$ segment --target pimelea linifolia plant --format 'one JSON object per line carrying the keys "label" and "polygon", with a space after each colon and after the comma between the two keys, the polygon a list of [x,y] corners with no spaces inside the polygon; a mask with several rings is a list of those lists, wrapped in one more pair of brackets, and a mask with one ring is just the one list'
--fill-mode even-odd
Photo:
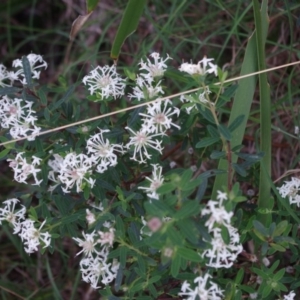
{"label": "pimelea linifolia plant", "polygon": [[[56,251],[55,241],[69,235],[78,246],[79,266],[83,280],[99,291],[102,296],[114,299],[156,299],[163,293],[175,298],[204,300],[233,299],[294,299],[298,280],[294,276],[300,270],[290,265],[289,271],[280,265],[280,253],[290,250],[295,256],[298,238],[295,230],[290,234],[293,225],[285,221],[276,221],[267,229],[255,219],[255,212],[242,214],[248,199],[241,195],[238,184],[219,190],[215,199],[210,199],[207,184],[209,178],[224,170],[205,170],[209,159],[225,157],[223,149],[237,153],[241,149],[228,149],[228,142],[239,124],[241,117],[229,129],[219,118],[220,112],[233,95],[234,89],[224,83],[226,75],[210,58],[205,57],[196,64],[183,63],[176,72],[182,83],[182,93],[175,97],[169,95],[165,73],[172,58],[154,53],[140,61],[138,72],[129,79],[119,73],[116,66],[98,66],[81,79],[88,91],[90,101],[97,102],[102,113],[108,112],[122,97],[129,105],[143,104],[132,110],[115,110],[115,115],[100,117],[95,121],[71,125],[80,119],[78,103],[73,101],[77,96],[74,87],[65,88],[64,95],[52,102],[50,95],[51,87],[37,85],[40,75],[47,66],[42,56],[34,54],[13,61],[11,70],[0,64],[0,118],[3,142],[13,139],[20,140],[6,145],[0,156],[7,161],[14,174],[13,180],[28,186],[22,197],[5,200],[0,209],[0,222],[9,224],[14,234],[19,236],[26,253],[33,256],[35,252]],[[289,198],[290,204],[299,206],[299,178],[294,178],[279,188],[280,196]],[[177,158],[172,149],[177,149],[185,159],[193,154],[195,162],[192,166]],[[239,167],[247,169],[258,161],[243,156],[246,162]],[[186,92],[184,82],[192,82],[197,91]],[[54,130],[67,124],[66,130]],[[53,128],[52,134],[44,132]]]}

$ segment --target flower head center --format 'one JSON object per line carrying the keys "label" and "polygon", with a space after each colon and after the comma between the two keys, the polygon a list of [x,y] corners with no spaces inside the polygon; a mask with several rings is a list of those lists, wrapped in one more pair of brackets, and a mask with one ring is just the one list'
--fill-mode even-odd
{"label": "flower head center", "polygon": [[154,118],[155,123],[159,124],[163,124],[164,123],[166,119],[165,114],[161,113],[157,114]]}
{"label": "flower head center", "polygon": [[110,85],[111,81],[111,80],[110,76],[107,75],[102,77],[98,80],[98,87],[100,88],[104,88]]}

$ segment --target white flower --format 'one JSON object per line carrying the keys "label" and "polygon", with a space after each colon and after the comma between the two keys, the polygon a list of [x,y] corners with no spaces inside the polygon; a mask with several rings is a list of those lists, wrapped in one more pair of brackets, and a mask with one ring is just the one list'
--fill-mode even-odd
{"label": "white flower", "polygon": [[139,101],[142,99],[148,100],[152,100],[164,94],[164,92],[161,86],[161,81],[160,81],[155,84],[147,82],[143,77],[137,76],[136,81],[136,85],[133,89],[133,93],[128,95],[130,99],[136,99]]}
{"label": "white flower", "polygon": [[129,127],[125,127],[125,129],[129,130],[133,135],[130,139],[130,140],[126,146],[128,149],[132,146],[134,146],[134,152],[132,157],[130,158],[132,159],[139,162],[144,163],[146,162],[144,158],[148,159],[152,158],[151,157],[147,150],[147,147],[149,147],[156,150],[160,153],[162,153],[163,148],[161,145],[162,142],[157,140],[153,140],[155,137],[163,135],[163,133],[156,134],[152,134],[152,135],[144,128],[143,128],[139,131],[135,132],[130,128]]}
{"label": "white flower", "polygon": [[95,214],[93,213],[88,209],[86,209],[86,220],[88,224],[89,225],[93,224],[96,220]]}
{"label": "white flower", "polygon": [[285,185],[284,183],[280,188],[276,188],[279,190],[279,194],[283,197],[284,197],[288,196],[290,204],[297,204],[298,207],[300,207],[300,195],[298,194],[300,190],[300,179],[297,178],[292,176],[291,181],[285,181]]}
{"label": "white flower", "polygon": [[191,75],[206,75],[208,72],[209,74],[214,73],[216,77],[217,75],[217,66],[210,62],[214,60],[215,59],[207,58],[206,59],[206,55],[203,59],[196,64],[192,64],[186,63],[181,64],[179,71],[185,72]]}
{"label": "white flower", "polygon": [[225,243],[221,235],[221,228],[214,228],[212,231],[213,237],[210,243],[211,245],[211,249],[207,249],[202,253],[202,257],[209,258],[209,262],[205,265],[214,268],[230,268],[233,264],[237,257],[243,250],[242,244],[239,244],[240,240],[240,236],[235,228],[229,225],[227,228],[229,232],[230,240],[229,244]]}
{"label": "white flower", "polygon": [[[144,123],[142,126],[146,128],[149,132],[154,132],[156,133],[165,131],[173,126],[179,129],[181,127],[172,122],[171,116],[175,115],[179,116],[180,112],[179,108],[173,107],[168,107],[169,104],[173,103],[169,100],[164,101],[164,103],[160,100],[157,101],[148,105],[147,106],[147,110],[148,114],[140,113],[138,114],[144,117],[143,121]],[[164,106],[162,110],[162,105]]]}
{"label": "white flower", "polygon": [[158,199],[159,199],[159,196],[156,192],[156,191],[162,184],[164,180],[163,176],[162,175],[162,167],[157,164],[152,164],[153,168],[152,174],[152,178],[146,177],[145,178],[151,182],[150,187],[137,187],[146,191],[149,198]]}
{"label": "white flower", "polygon": [[224,226],[230,225],[232,216],[233,216],[233,212],[227,212],[225,208],[222,205],[221,201],[217,202],[218,201],[209,200],[206,206],[201,212],[201,216],[210,215],[209,219],[206,221],[205,226],[207,226],[210,232],[213,228],[215,224],[220,225],[226,225]]}
{"label": "white flower", "polygon": [[107,263],[107,253],[105,254],[96,256],[95,258],[90,256],[90,257],[85,258],[80,261],[80,269],[82,276],[83,281],[90,283],[92,288],[96,289],[101,286],[98,286],[99,280],[102,284],[106,285],[113,281],[116,278],[119,267],[119,263],[114,260],[113,263]]}
{"label": "white flower", "polygon": [[179,293],[179,295],[185,297],[182,299],[191,300],[222,300],[223,298],[223,292],[219,287],[218,285],[213,282],[208,280],[212,277],[208,274],[205,274],[204,277],[199,276],[193,281],[198,285],[193,289],[192,289],[190,284],[186,281],[182,284],[181,291],[183,291]]}
{"label": "white flower", "polygon": [[96,249],[95,247],[98,243],[99,242],[95,239],[96,237],[95,231],[94,231],[90,234],[82,232],[82,234],[84,238],[84,240],[79,238],[72,238],[78,243],[79,247],[82,247],[82,250],[77,253],[76,255],[78,255],[82,253],[83,252],[85,256],[91,256],[93,252],[94,253],[99,254]]}
{"label": "white flower", "polygon": [[24,152],[21,152],[17,154],[15,159],[7,159],[8,162],[10,162],[9,165],[14,171],[14,179],[18,182],[27,184],[27,180],[30,175],[32,175],[35,181],[34,185],[40,185],[40,183],[44,180],[38,180],[37,175],[41,170],[40,168],[37,168],[43,160],[35,156],[30,157],[32,158],[24,158],[23,156]]}
{"label": "white flower", "polygon": [[257,299],[258,293],[253,293],[249,294],[250,298],[251,299]]}
{"label": "white flower", "polygon": [[152,63],[148,58],[146,62],[145,63],[142,59],[140,63],[139,63],[141,67],[140,66],[140,70],[144,70],[147,72],[146,74],[142,73],[141,76],[143,76],[147,81],[151,83],[155,77],[161,77],[163,76],[166,69],[167,69],[167,65],[165,63],[167,60],[172,59],[167,53],[167,58],[163,59],[164,58],[161,58],[159,53],[153,52],[155,53],[150,54],[150,57],[153,58],[154,62]]}
{"label": "white flower", "polygon": [[12,99],[4,95],[0,100],[0,123],[3,128],[10,128],[10,133],[13,138],[18,139],[16,138],[26,137],[30,135],[32,137],[28,137],[28,140],[34,140],[36,135],[40,132],[41,128],[36,126],[34,122],[38,119],[35,116],[35,112],[32,108],[33,103],[28,101],[24,101],[21,99],[16,98]]}
{"label": "white flower", "polygon": [[115,237],[114,233],[115,229],[113,228],[109,228],[109,231],[104,232],[100,231],[98,231],[98,233],[100,237],[100,239],[98,239],[98,242],[102,245],[100,246],[107,245],[111,246],[113,245],[114,237]]}
{"label": "white flower", "polygon": [[6,206],[4,208],[0,208],[0,224],[4,221],[11,223],[14,229],[14,234],[18,233],[21,229],[21,220],[25,219],[26,210],[25,206],[21,205],[21,209],[17,211],[15,211],[15,206],[20,202],[17,198],[13,198],[7,200],[3,202]]}
{"label": "white flower", "polygon": [[204,91],[201,94],[200,90],[196,93],[192,95],[181,95],[180,97],[180,101],[187,104],[184,105],[184,106],[186,110],[187,114],[190,114],[193,109],[198,110],[196,103],[197,104],[198,104],[206,106],[206,107],[215,105],[214,103],[210,101],[208,96],[211,92],[208,86],[203,89],[200,89]]}
{"label": "white flower", "polygon": [[92,164],[92,160],[88,156],[81,154],[69,153],[65,157],[59,170],[58,180],[66,186],[61,188],[65,193],[69,193],[73,186],[76,185],[76,192],[81,192],[84,186],[84,183],[88,183],[92,188],[96,182],[90,177]]}
{"label": "white flower", "polygon": [[100,130],[100,133],[94,135],[89,138],[87,142],[87,146],[88,154],[92,152],[92,158],[97,164],[97,172],[102,173],[107,170],[109,166],[115,166],[117,163],[117,155],[113,152],[116,151],[123,153],[123,149],[122,145],[114,144],[110,144],[109,140],[108,139],[104,139],[103,134],[103,133],[111,131],[109,130]]}
{"label": "white flower", "polygon": [[296,295],[294,291],[291,291],[289,294],[284,296],[284,300],[293,300]]}
{"label": "white flower", "polygon": [[38,247],[42,241],[44,245],[44,248],[49,246],[51,242],[51,236],[48,231],[44,232],[41,232],[41,230],[44,225],[46,221],[46,219],[37,230],[34,226],[34,221],[30,220],[31,219],[27,219],[21,223],[21,232],[18,234],[23,242],[25,251],[30,254],[36,251],[38,251]]}
{"label": "white flower", "polygon": [[88,75],[83,78],[83,82],[85,85],[89,85],[89,90],[91,95],[97,92],[100,94],[102,100],[110,97],[111,95],[115,99],[124,95],[125,84],[125,80],[123,79],[117,74],[115,66],[106,66],[102,67],[98,66],[91,71],[89,75]]}
{"label": "white flower", "polygon": [[[41,78],[40,77],[41,70],[39,69],[43,68],[45,69],[47,68],[47,64],[43,59],[41,55],[37,55],[32,53],[26,56],[28,60],[30,65],[32,78],[37,79]],[[14,60],[12,65],[16,68],[21,68],[12,74],[15,80],[17,79],[21,81],[21,83],[25,85],[27,83],[26,80],[23,68],[22,59],[18,59]],[[18,77],[21,76],[21,78]]]}
{"label": "white flower", "polygon": [[[2,64],[0,64],[0,87],[8,87],[12,86],[13,80],[10,74],[11,73],[7,71],[6,67]],[[9,80],[9,84],[8,82]]]}

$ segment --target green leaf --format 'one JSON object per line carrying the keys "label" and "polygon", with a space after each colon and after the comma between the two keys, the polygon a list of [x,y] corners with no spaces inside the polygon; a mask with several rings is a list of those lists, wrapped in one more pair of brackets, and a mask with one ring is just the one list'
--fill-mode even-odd
{"label": "green leaf", "polygon": [[125,234],[125,227],[123,222],[119,214],[116,218],[116,228],[121,237],[123,237]]}
{"label": "green leaf", "polygon": [[287,228],[288,226],[288,221],[284,220],[285,221],[282,221],[278,224],[277,225],[275,230],[273,234],[272,235],[273,237],[282,235]]}
{"label": "green leaf", "polygon": [[240,268],[235,279],[235,283],[237,284],[241,284],[243,280],[245,271],[244,270],[242,267],[241,270]]}
{"label": "green leaf", "polygon": [[28,87],[31,87],[32,85],[32,79],[31,68],[28,58],[25,56],[23,56],[22,59],[22,63],[25,77],[27,84]]}
{"label": "green leaf", "polygon": [[99,1],[100,3],[100,0],[99,0],[86,0],[87,10],[88,14],[89,13],[95,9]]}
{"label": "green leaf", "polygon": [[247,176],[247,172],[246,171],[242,166],[235,163],[232,163],[232,166],[235,171],[240,175],[243,177]]}
{"label": "green leaf", "polygon": [[217,159],[224,158],[226,155],[225,151],[213,151],[210,156],[211,159]]}
{"label": "green leaf", "polygon": [[228,130],[231,132],[235,131],[235,129],[237,129],[243,122],[245,118],[245,115],[240,115],[236,117],[233,121],[228,127]]}
{"label": "green leaf", "polygon": [[221,139],[218,137],[206,137],[201,140],[201,141],[197,143],[195,147],[198,148],[202,148],[207,147],[218,142]]}
{"label": "green leaf", "polygon": [[180,186],[183,186],[190,181],[193,175],[193,171],[190,169],[186,169],[188,170],[185,170],[181,177],[180,184]]}
{"label": "green leaf", "polygon": [[75,89],[75,85],[71,85],[60,100],[57,101],[48,108],[52,111],[58,108],[67,100],[68,100],[73,93]]}
{"label": "green leaf", "polygon": [[271,248],[277,251],[281,252],[285,252],[286,250],[286,248],[278,244],[272,243],[270,243]]}
{"label": "green leaf", "polygon": [[120,265],[123,267],[125,267],[126,263],[126,259],[128,250],[125,246],[121,246],[120,249]]}
{"label": "green leaf", "polygon": [[120,24],[111,49],[111,55],[110,55],[112,59],[116,60],[118,59],[121,48],[126,38],[134,32],[138,26],[139,20],[143,12],[144,8],[146,4],[146,0],[129,0],[128,2],[125,10]]}
{"label": "green leaf", "polygon": [[194,201],[185,201],[178,211],[174,214],[173,218],[176,220],[187,218],[194,215],[199,213],[200,208],[198,203]]}
{"label": "green leaf", "polygon": [[222,226],[221,229],[221,235],[224,242],[228,245],[230,242],[230,235],[228,230],[226,226]]}
{"label": "green leaf", "polygon": [[193,190],[201,184],[202,180],[202,178],[199,178],[198,176],[198,178],[188,182],[183,186],[182,186],[179,188],[183,191],[189,191]]}
{"label": "green leaf", "polygon": [[171,274],[175,279],[178,274],[180,269],[181,261],[181,257],[178,255],[176,255],[172,261],[171,264]]}
{"label": "green leaf", "polygon": [[0,152],[0,159],[4,158],[10,151],[11,150],[7,148],[5,149]]}
{"label": "green leaf", "polygon": [[43,105],[47,105],[47,98],[45,92],[43,88],[40,88],[37,93],[41,101],[42,106]]}
{"label": "green leaf", "polygon": [[266,285],[268,286],[264,286],[262,293],[263,298],[265,298],[270,294],[272,290],[272,286],[270,285]]}
{"label": "green leaf", "polygon": [[157,189],[157,193],[160,195],[168,194],[169,193],[175,190],[178,187],[175,184],[171,183],[165,183]]}
{"label": "green leaf", "polygon": [[256,220],[253,220],[253,225],[256,230],[261,234],[264,236],[268,236],[268,232],[267,228],[265,228],[263,224]]}
{"label": "green leaf", "polygon": [[284,268],[280,270],[274,275],[273,280],[276,281],[280,281],[284,275],[286,271],[285,268]]}
{"label": "green leaf", "polygon": [[185,219],[185,220],[176,223],[176,224],[179,228],[182,235],[186,238],[192,243],[195,244],[197,243],[199,238],[199,234],[197,230],[193,221],[189,219]]}
{"label": "green leaf", "polygon": [[219,124],[218,127],[218,129],[221,135],[228,141],[232,140],[231,139],[231,134],[227,127],[221,124]]}
{"label": "green leaf", "polygon": [[5,88],[0,88],[0,96],[11,95],[17,93],[18,93],[22,90],[20,88],[12,87],[3,87]]}
{"label": "green leaf", "polygon": [[190,261],[196,262],[200,262],[201,260],[201,259],[200,255],[196,252],[192,250],[187,248],[179,247],[176,252],[176,254],[177,254],[183,258]]}

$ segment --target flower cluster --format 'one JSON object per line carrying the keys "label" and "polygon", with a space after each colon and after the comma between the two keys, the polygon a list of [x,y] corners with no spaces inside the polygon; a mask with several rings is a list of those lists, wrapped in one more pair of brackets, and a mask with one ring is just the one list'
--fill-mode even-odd
{"label": "flower cluster", "polygon": [[190,284],[186,281],[182,284],[181,289],[181,293],[180,291],[179,296],[186,297],[183,299],[190,300],[197,300],[195,299],[204,300],[222,300],[224,295],[223,296],[223,292],[218,286],[218,285],[213,282],[208,280],[212,277],[207,272],[204,276],[205,277],[198,276],[200,277],[195,278],[194,283],[198,285],[193,289]]}
{"label": "flower cluster", "polygon": [[[237,231],[238,230],[231,225],[231,218],[234,214],[231,212],[227,212],[223,205],[223,201],[228,199],[226,193],[218,192],[217,199],[219,202],[212,200],[208,201],[206,208],[202,210],[201,215],[204,216],[209,215],[209,217],[205,224],[212,235],[212,240],[210,241],[211,247],[202,253],[202,257],[209,258],[209,262],[205,265],[215,268],[230,268],[233,264],[239,254],[243,251],[243,247],[240,243],[240,237]],[[229,243],[227,244],[223,239],[221,232],[221,228],[222,226],[226,228],[229,234]]]}
{"label": "flower cluster", "polygon": [[12,85],[13,81],[13,77],[12,77],[10,72],[8,72],[6,67],[2,64],[0,64],[0,87],[10,87]]}
{"label": "flower cluster", "polygon": [[[40,77],[41,70],[42,68],[46,69],[47,67],[47,63],[43,59],[41,55],[39,55],[31,53],[31,54],[27,55],[28,63],[29,61],[31,71],[31,75],[33,79],[39,79]],[[13,67],[17,69],[15,72],[11,72],[11,75],[14,80],[19,80],[23,85],[27,84],[24,72],[22,60],[21,59],[17,59],[13,61]]]}
{"label": "flower cluster", "polygon": [[192,64],[186,63],[181,64],[179,71],[185,72],[191,75],[199,75],[203,76],[207,74],[211,74],[213,73],[216,77],[217,75],[217,65],[213,64],[214,63],[210,62],[214,60],[210,58],[207,58],[206,56],[196,64]]}
{"label": "flower cluster", "polygon": [[284,300],[294,300],[294,298],[296,295],[294,291],[291,291],[289,294],[284,296]]}
{"label": "flower cluster", "polygon": [[107,285],[116,278],[119,267],[119,263],[115,260],[110,263],[108,258],[109,250],[112,246],[114,239],[114,229],[109,222],[105,222],[102,226],[106,229],[103,231],[94,231],[89,234],[82,232],[84,239],[77,238],[73,238],[78,244],[83,249],[76,254],[78,255],[82,253],[85,254],[83,258],[80,262],[80,269],[82,276],[83,281],[90,283],[93,288],[95,289],[99,288],[99,280],[102,284]]}
{"label": "flower cluster", "polygon": [[25,219],[26,209],[22,204],[20,209],[16,211],[16,206],[19,202],[19,200],[15,198],[9,199],[3,202],[5,204],[4,208],[0,208],[0,225],[4,221],[6,221],[12,225],[14,234],[18,234],[23,242],[25,251],[29,254],[38,251],[38,246],[42,243],[44,246],[44,248],[49,246],[51,242],[51,236],[48,231],[42,232],[41,230],[44,225],[46,220],[42,223],[38,229],[35,226],[35,221],[29,219]]}
{"label": "flower cluster", "polygon": [[98,93],[100,96],[100,100],[109,99],[107,98],[112,97],[115,99],[124,95],[124,90],[126,85],[125,80],[120,77],[116,71],[116,67],[114,66],[108,67],[110,66],[106,66],[102,67],[98,66],[91,71],[89,75],[85,76],[83,79],[83,83],[89,86],[88,90],[89,90],[91,95]]}
{"label": "flower cluster", "polygon": [[146,176],[145,178],[149,181],[151,182],[150,187],[138,187],[139,189],[143,189],[147,194],[148,197],[154,199],[159,199],[159,195],[156,192],[156,191],[163,183],[164,179],[162,175],[162,167],[157,164],[152,164],[153,168],[152,174],[152,178],[150,178]]}
{"label": "flower cluster", "polygon": [[299,193],[300,189],[300,179],[296,178],[297,177],[292,177],[290,181],[285,181],[285,185],[284,183],[279,189],[278,187],[279,193],[284,198],[288,196],[290,204],[297,204],[298,207],[300,207],[300,197]]}
{"label": "flower cluster", "polygon": [[39,180],[37,174],[42,170],[39,167],[41,163],[42,159],[39,158],[35,156],[30,157],[32,158],[24,157],[23,158],[24,152],[20,152],[16,155],[15,159],[8,159],[9,165],[13,170],[14,172],[14,179],[18,182],[27,184],[27,180],[31,174],[33,177],[35,182],[34,185],[39,185],[43,181],[41,180],[43,179]]}
{"label": "flower cluster", "polygon": [[161,82],[159,79],[163,76],[167,66],[165,62],[171,58],[167,54],[167,58],[164,59],[160,57],[159,53],[154,52],[150,56],[155,61],[152,63],[149,58],[145,63],[142,59],[140,65],[140,71],[145,71],[147,72],[142,72],[137,76],[136,81],[136,85],[133,89],[133,93],[128,95],[130,99],[137,99],[138,101],[143,100],[149,101],[159,97],[164,94],[163,90],[161,86]]}
{"label": "flower cluster", "polygon": [[41,128],[35,125],[37,118],[35,115],[36,112],[31,108],[34,103],[17,98],[12,99],[7,96],[3,96],[0,100],[0,123],[2,128],[9,128],[9,132],[11,136],[15,139],[29,136],[28,137],[28,140],[34,140],[36,135],[40,132]]}
{"label": "flower cluster", "polygon": [[49,189],[53,191],[58,184],[63,184],[62,190],[68,194],[75,184],[76,186],[76,191],[79,192],[83,190],[84,184],[86,181],[92,188],[95,182],[90,176],[92,172],[91,170],[92,166],[92,159],[84,154],[69,153],[63,158],[57,154],[54,155],[54,160],[49,160],[48,164],[52,169],[49,173],[49,179],[57,183]]}
{"label": "flower cluster", "polygon": [[111,144],[109,140],[103,138],[103,133],[109,132],[109,130],[101,130],[100,128],[100,132],[90,137],[87,142],[87,148],[88,154],[91,153],[92,155],[91,157],[93,162],[97,164],[97,172],[102,173],[107,170],[109,166],[115,166],[117,163],[117,155],[113,152],[115,151],[119,152],[123,154],[123,146],[118,144]]}

